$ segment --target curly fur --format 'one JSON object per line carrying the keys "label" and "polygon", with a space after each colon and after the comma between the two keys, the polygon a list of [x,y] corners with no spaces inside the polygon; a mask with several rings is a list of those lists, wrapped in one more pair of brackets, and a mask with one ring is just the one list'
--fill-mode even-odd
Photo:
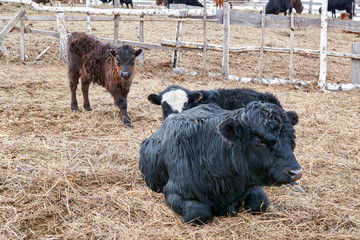
{"label": "curly fur", "polygon": [[301,177],[301,169],[294,156],[295,140],[294,130],[284,111],[276,104],[256,102],[251,102],[244,108],[232,111],[224,110],[215,105],[207,104],[196,107],[178,114],[171,114],[156,132],[142,143],[140,151],[139,166],[146,183],[152,190],[164,193],[166,202],[173,210],[182,216],[185,222],[193,222],[199,224],[211,221],[213,216],[236,215],[244,200],[246,206],[254,211],[265,211],[268,204],[268,200],[261,186],[279,185],[291,182]]}

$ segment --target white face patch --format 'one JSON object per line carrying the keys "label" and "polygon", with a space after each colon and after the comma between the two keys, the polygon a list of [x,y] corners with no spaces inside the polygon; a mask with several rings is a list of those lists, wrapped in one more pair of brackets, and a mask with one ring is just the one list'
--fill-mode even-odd
{"label": "white face patch", "polygon": [[188,98],[186,92],[182,90],[178,89],[179,90],[171,91],[170,91],[162,95],[162,98],[161,103],[166,102],[170,105],[172,109],[178,111],[178,112],[182,112],[184,105],[184,104],[188,102]]}

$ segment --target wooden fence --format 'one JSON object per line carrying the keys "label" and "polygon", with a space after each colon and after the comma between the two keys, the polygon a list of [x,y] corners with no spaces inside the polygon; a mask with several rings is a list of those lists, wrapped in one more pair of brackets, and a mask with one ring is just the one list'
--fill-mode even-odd
{"label": "wooden fence", "polygon": [[[66,21],[88,21],[88,32],[91,31],[91,21],[114,21],[114,17],[99,17],[93,15],[112,15],[116,16],[115,21],[140,21],[140,38],[139,41],[118,40],[116,23],[114,30],[114,39],[109,39],[99,38],[106,42],[111,42],[117,44],[127,44],[146,49],[165,49],[174,51],[173,66],[176,66],[176,55],[181,51],[199,51],[203,52],[204,62],[204,73],[206,73],[206,51],[210,50],[223,52],[222,76],[226,79],[236,79],[243,82],[249,81],[249,78],[241,78],[229,75],[229,53],[247,51],[260,51],[260,57],[264,51],[279,52],[286,52],[290,53],[290,73],[289,80],[277,79],[262,79],[262,62],[260,58],[259,78],[255,80],[269,84],[283,83],[302,84],[306,84],[305,82],[295,81],[292,79],[293,73],[292,59],[294,54],[316,54],[320,55],[320,69],[319,86],[325,90],[350,90],[360,87],[360,80],[354,77],[360,74],[353,74],[352,84],[338,84],[326,83],[326,57],[329,56],[351,58],[353,62],[353,69],[359,69],[360,55],[358,50],[351,54],[347,53],[328,52],[326,48],[327,37],[326,39],[327,29],[341,29],[354,32],[360,32],[360,22],[352,21],[345,21],[334,19],[327,19],[327,12],[323,10],[321,19],[304,18],[291,16],[263,15],[255,13],[250,13],[238,11],[231,11],[230,6],[231,2],[225,2],[223,10],[212,8],[203,8],[189,9],[185,8],[175,9],[96,9],[88,7],[50,7],[37,4],[29,0],[0,0],[0,2],[4,2],[21,3],[21,8],[15,17],[9,18],[10,22],[0,31],[0,50],[6,57],[7,53],[6,47],[2,42],[5,37],[16,24],[20,21],[20,55],[22,60],[24,60],[24,42],[25,20],[56,20],[58,24],[58,31],[54,32],[31,29],[26,29],[29,33],[44,34],[60,38],[62,58],[66,62],[66,46],[67,40]],[[303,49],[294,49],[291,43],[290,48],[274,48],[264,47],[262,43],[260,46],[240,47],[229,47],[230,31],[230,25],[238,25],[249,26],[257,28],[287,28],[291,30],[290,38],[292,43],[293,41],[295,28],[321,28],[321,42],[320,51]],[[204,25],[204,39],[203,43],[191,43],[181,42],[179,37],[175,41],[167,40],[163,40],[161,44],[145,43],[143,38],[141,39],[143,29],[141,25],[145,21],[177,21],[177,33],[180,33],[182,21],[202,21]],[[223,24],[224,34],[223,46],[206,44],[206,22],[210,21]],[[35,17],[25,16],[25,5],[27,4],[40,11],[56,12],[56,17]],[[65,12],[80,13],[86,14],[86,17],[71,17],[63,15]],[[121,16],[139,16],[135,19]],[[162,18],[159,16],[171,16],[171,18]],[[323,0],[323,4],[327,4],[327,0]],[[0,19],[6,19],[0,15]]]}

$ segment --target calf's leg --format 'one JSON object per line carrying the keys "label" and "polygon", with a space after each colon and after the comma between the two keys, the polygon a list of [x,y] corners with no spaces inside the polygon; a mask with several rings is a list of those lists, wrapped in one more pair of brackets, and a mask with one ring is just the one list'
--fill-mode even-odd
{"label": "calf's leg", "polygon": [[79,111],[78,110],[78,105],[76,97],[76,94],[77,86],[79,82],[80,73],[79,73],[81,66],[82,62],[81,61],[81,57],[76,54],[69,51],[68,56],[68,73],[69,83],[71,94],[71,109],[75,112]]}
{"label": "calf's leg", "polygon": [[79,76],[78,72],[69,71],[69,82],[71,94],[71,109],[75,112],[79,111],[78,110],[78,105],[76,97],[76,94],[77,86],[79,82]]}
{"label": "calf's leg", "polygon": [[84,103],[83,104],[85,110],[90,111],[92,110],[90,106],[89,98],[88,95],[90,83],[90,81],[88,81],[85,79],[83,80],[82,78],[82,85],[83,99]]}
{"label": "calf's leg", "polygon": [[113,96],[115,101],[115,105],[117,105],[120,109],[120,116],[122,120],[127,127],[132,127],[131,122],[131,120],[127,112],[127,102],[126,97],[123,96],[118,89],[113,90],[115,91],[111,91],[111,93]]}

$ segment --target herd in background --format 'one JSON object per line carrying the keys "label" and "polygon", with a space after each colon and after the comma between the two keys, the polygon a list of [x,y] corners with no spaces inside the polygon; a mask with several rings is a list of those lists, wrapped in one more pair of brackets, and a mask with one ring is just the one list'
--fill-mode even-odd
{"label": "herd in background", "polygon": [[[284,13],[285,17],[289,12],[289,16],[294,8],[298,14],[302,13],[304,8],[302,4],[301,0],[269,0],[266,6],[266,14],[277,14]],[[356,0],[328,0],[328,7],[327,11],[329,11],[332,13],[332,17],[335,18],[336,16],[336,10],[345,11],[347,13],[341,13],[340,19],[345,20],[351,20],[354,15],[355,17],[355,12]],[[183,4],[192,6],[203,7],[203,5],[200,1],[202,0],[155,0],[156,5],[163,5],[169,8],[171,4]],[[130,5],[133,9],[133,0],[120,0],[121,7],[125,4],[128,9]],[[216,7],[222,8],[225,0],[214,0]],[[49,3],[52,5],[51,0],[32,0],[40,5],[40,3],[44,4]],[[112,2],[114,5],[114,0],[99,0],[103,3],[107,3]],[[323,8],[319,7],[319,13],[321,14]]]}
{"label": "herd in background", "polygon": [[[164,194],[166,203],[172,210],[181,215],[186,223],[204,224],[212,221],[214,216],[236,216],[242,206],[252,213],[265,212],[269,204],[268,198],[262,186],[277,186],[294,182],[302,177],[302,170],[294,155],[295,143],[295,131],[293,127],[298,123],[298,114],[293,111],[285,111],[277,98],[272,93],[263,93],[250,89],[226,89],[191,91],[173,84],[158,94],[148,94],[148,101],[163,108],[163,121],[159,129],[141,143],[139,158],[139,168],[145,182],[153,191]],[[72,32],[68,42],[68,74],[71,93],[71,110],[77,112],[76,88],[81,78],[81,83],[85,110],[91,111],[88,95],[89,83],[95,83],[104,87],[110,92],[120,110],[120,116],[126,127],[133,127],[127,111],[127,98],[136,70],[136,57],[141,53],[141,49],[137,50],[128,45],[118,46],[102,43],[97,37],[81,32]]]}

